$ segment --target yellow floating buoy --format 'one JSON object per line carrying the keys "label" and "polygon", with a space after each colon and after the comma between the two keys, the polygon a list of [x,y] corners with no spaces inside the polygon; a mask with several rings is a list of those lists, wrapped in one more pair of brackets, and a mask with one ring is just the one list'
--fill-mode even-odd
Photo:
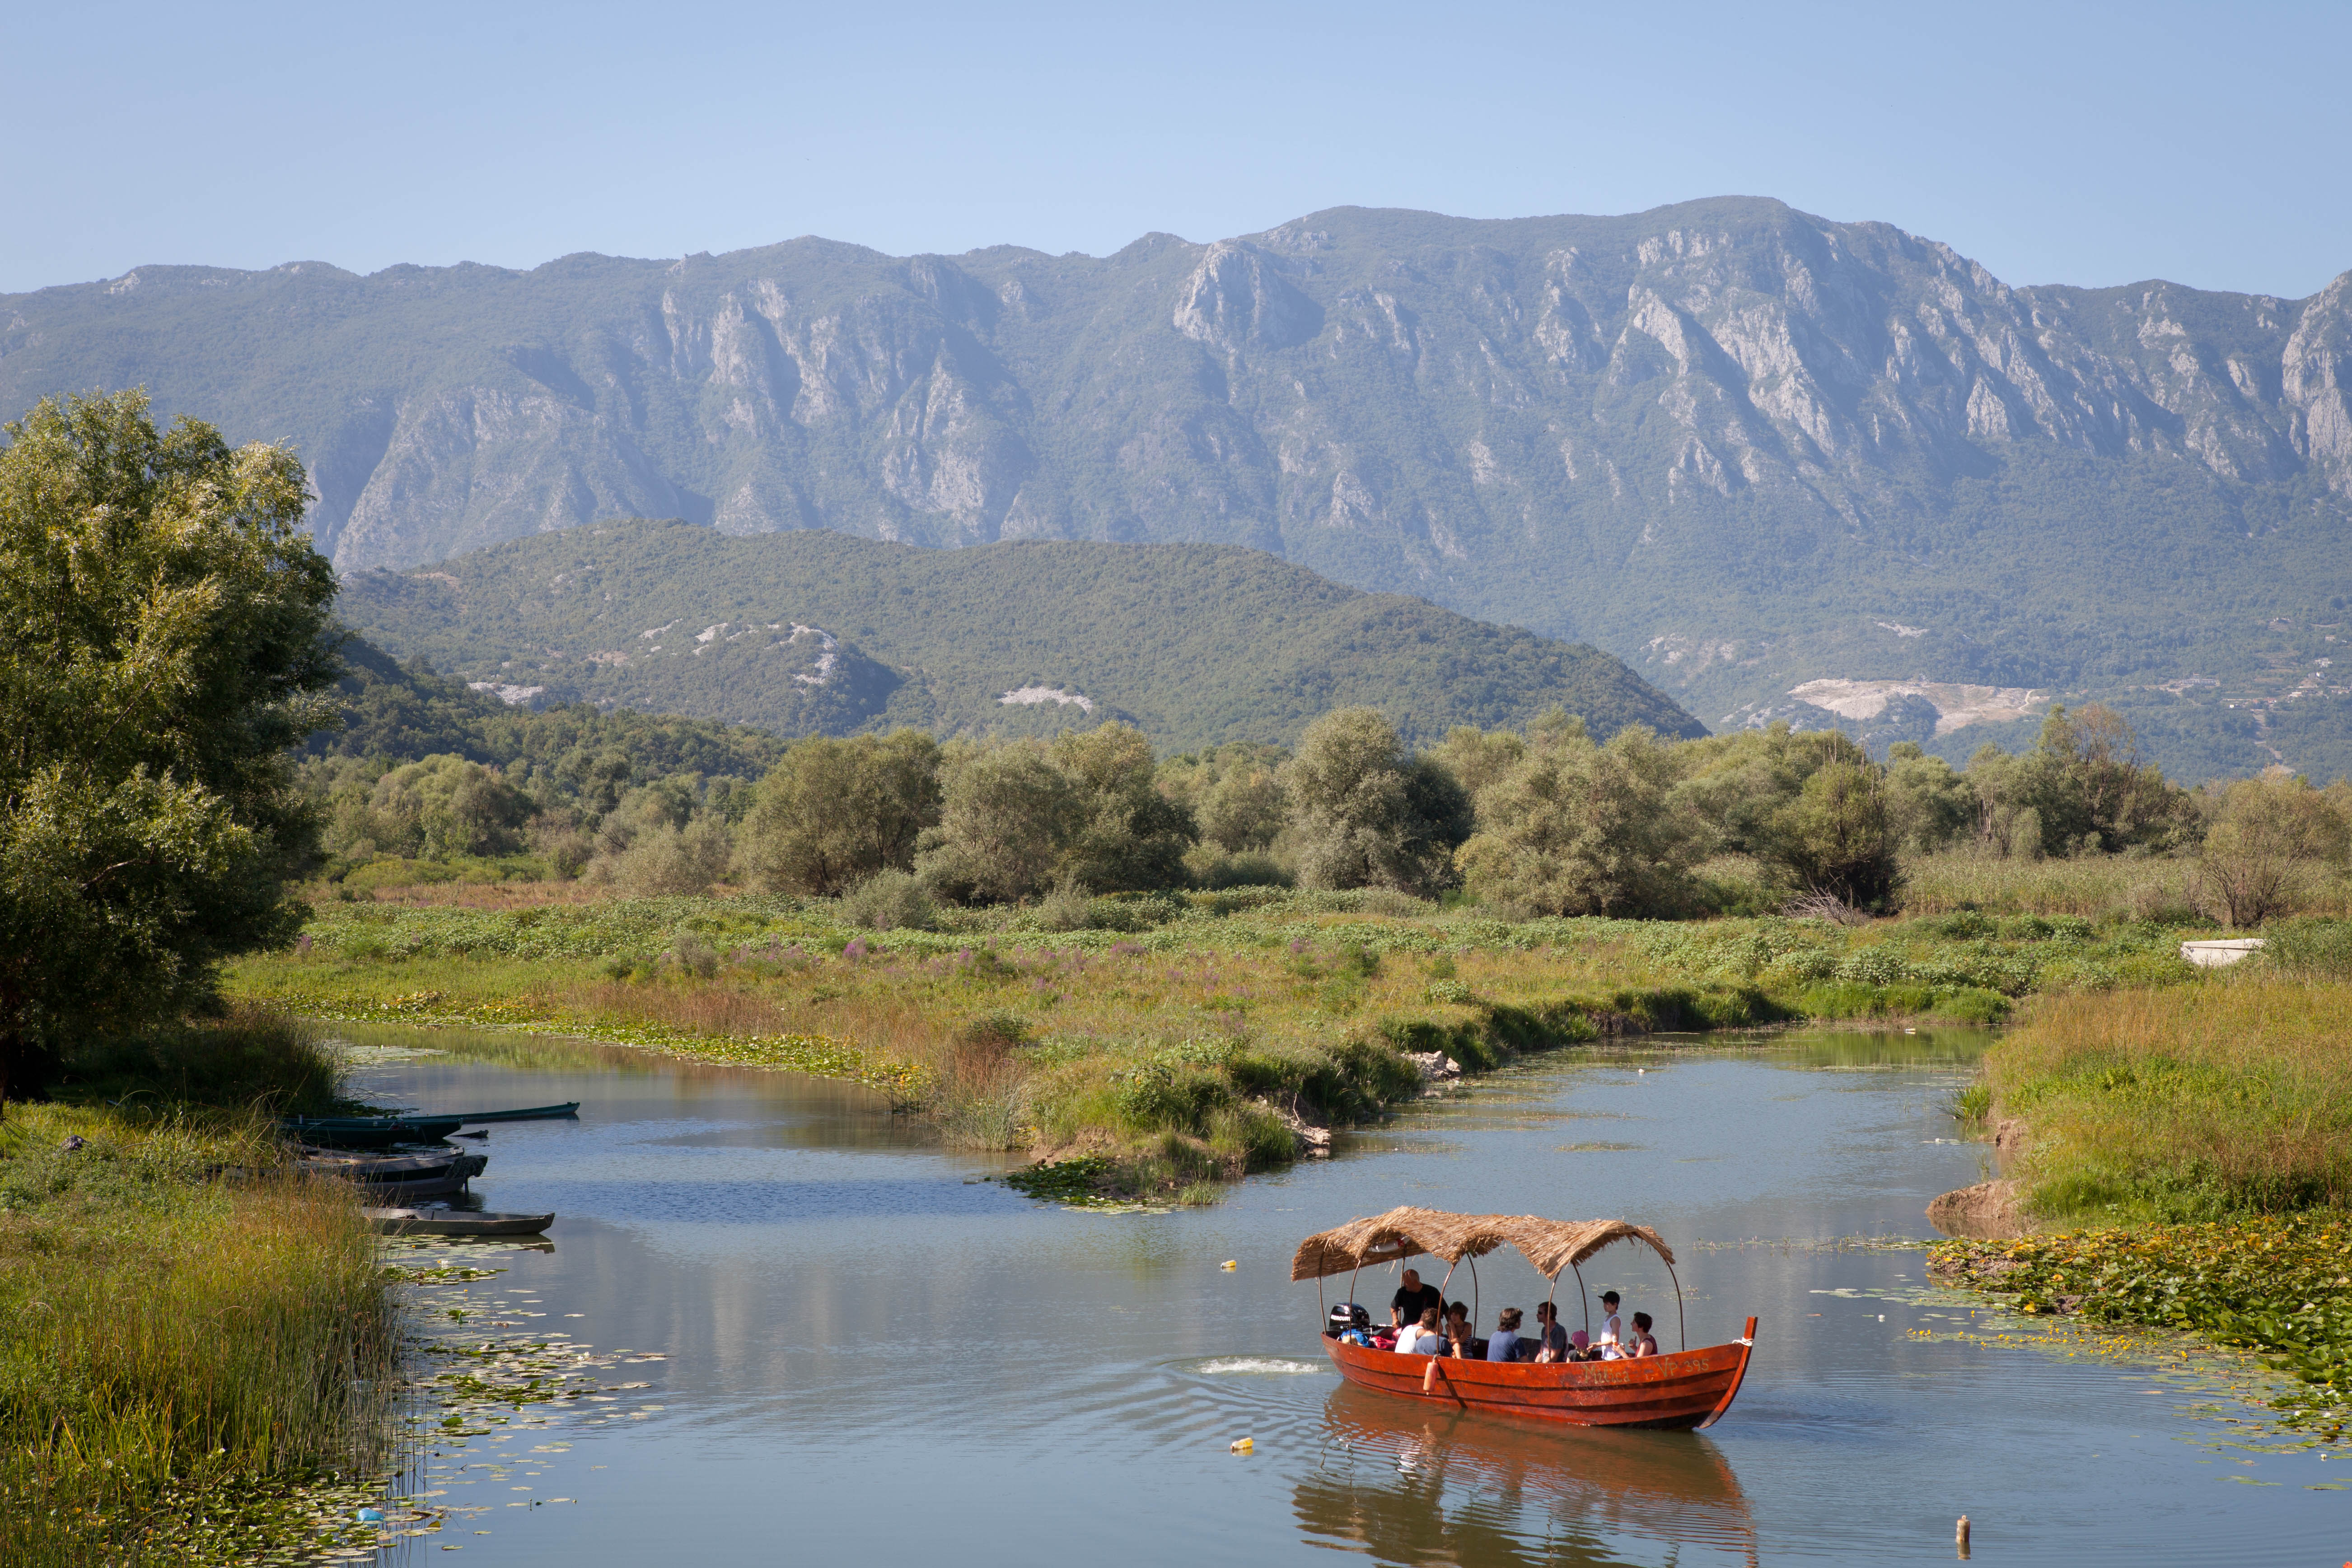
{"label": "yellow floating buoy", "polygon": [[1234,1271],[1237,1269],[1237,1260],[1228,1259],[1220,1265],[1221,1269],[1227,1271]]}
{"label": "yellow floating buoy", "polygon": [[1248,1436],[1234,1441],[1230,1446],[1230,1451],[1238,1454],[1247,1454],[1254,1451],[1254,1440]]}

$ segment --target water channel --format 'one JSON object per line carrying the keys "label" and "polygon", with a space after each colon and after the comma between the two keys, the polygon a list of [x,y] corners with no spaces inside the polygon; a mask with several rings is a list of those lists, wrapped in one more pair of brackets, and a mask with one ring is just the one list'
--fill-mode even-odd
{"label": "water channel", "polygon": [[[1828,1243],[1928,1233],[1921,1209],[1938,1192],[1982,1178],[1983,1149],[1958,1140],[1946,1107],[1983,1041],[1973,1034],[1816,1035],[1536,1058],[1343,1142],[1337,1157],[1246,1183],[1210,1210],[1103,1214],[1037,1205],[983,1177],[1003,1162],[950,1152],[860,1089],[789,1075],[686,1065],[625,1049],[442,1031],[352,1028],[360,1089],[384,1102],[442,1110],[581,1100],[580,1121],[495,1127],[478,1193],[491,1208],[559,1212],[550,1247],[471,1247],[466,1257],[505,1272],[465,1288],[480,1308],[629,1359],[640,1390],[522,1433],[435,1446],[414,1484],[467,1511],[387,1556],[413,1563],[629,1564],[677,1561],[1185,1564],[1308,1561],[1321,1548],[1399,1564],[1950,1562],[1955,1516],[1971,1515],[1977,1563],[2332,1563],[2352,1555],[2351,1460],[2254,1440],[2248,1411],[2166,1355],[2068,1354],[1927,1287],[1920,1251]],[[1287,1282],[1289,1254],[1306,1234],[1404,1202],[1453,1210],[1637,1216],[1676,1247],[1694,1344],[1722,1342],[1760,1318],[1754,1369],[1730,1415],[1704,1435],[1575,1432],[1444,1413],[1341,1385],[1318,1353],[1317,1288]],[[1585,1266],[1593,1290],[1614,1284],[1674,1349],[1675,1305],[1663,1268],[1621,1247]],[[1545,1290],[1514,1254],[1479,1265],[1480,1322]],[[1382,1318],[1392,1275],[1357,1287]]]}

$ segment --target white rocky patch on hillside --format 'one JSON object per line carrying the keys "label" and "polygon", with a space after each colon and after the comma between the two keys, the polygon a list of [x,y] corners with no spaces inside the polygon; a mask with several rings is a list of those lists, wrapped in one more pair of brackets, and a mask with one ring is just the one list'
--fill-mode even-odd
{"label": "white rocky patch on hillside", "polygon": [[1938,710],[1935,731],[1940,735],[1978,723],[2001,723],[2033,716],[2048,701],[2047,694],[2039,689],[1925,681],[1822,679],[1790,689],[1788,696],[1857,722],[1879,716],[1893,699],[1908,696],[1925,699]]}
{"label": "white rocky patch on hillside", "polygon": [[1006,691],[998,700],[1001,705],[1033,706],[1048,702],[1065,705],[1075,705],[1090,714],[1095,709],[1094,700],[1088,697],[1056,687],[1050,688],[1040,685],[1030,685]]}
{"label": "white rocky patch on hillside", "polygon": [[549,689],[543,685],[523,686],[495,681],[479,680],[467,682],[470,689],[494,694],[504,703],[510,706],[530,706]]}

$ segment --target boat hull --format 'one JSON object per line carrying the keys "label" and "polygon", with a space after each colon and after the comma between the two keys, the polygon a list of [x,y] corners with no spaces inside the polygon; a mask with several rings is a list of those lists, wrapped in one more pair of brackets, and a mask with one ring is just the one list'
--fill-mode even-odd
{"label": "boat hull", "polygon": [[434,1236],[448,1237],[488,1237],[536,1236],[545,1231],[556,1216],[552,1214],[527,1215],[450,1210],[423,1211],[407,1208],[363,1208],[361,1213],[373,1230],[380,1234]]}
{"label": "boat hull", "polygon": [[1410,1355],[1350,1345],[1326,1334],[1322,1345],[1344,1379],[1366,1388],[1444,1407],[1553,1420],[1575,1426],[1691,1430],[1710,1426],[1727,1410],[1742,1384],[1752,1352],[1756,1321],[1750,1318],[1740,1342],[1634,1360],[1559,1363],[1486,1363]]}
{"label": "boat hull", "polygon": [[577,1119],[581,1102],[575,1101],[541,1107],[460,1114],[457,1118],[464,1126],[562,1119]]}

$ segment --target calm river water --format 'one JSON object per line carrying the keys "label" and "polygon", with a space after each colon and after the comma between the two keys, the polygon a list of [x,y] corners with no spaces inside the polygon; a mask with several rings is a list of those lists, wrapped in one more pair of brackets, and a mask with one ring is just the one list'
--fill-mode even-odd
{"label": "calm river water", "polygon": [[[1982,1041],[1969,1034],[1782,1036],[1767,1043],[1542,1058],[1346,1141],[1337,1159],[1245,1183],[1213,1210],[1095,1214],[1038,1205],[982,1177],[1002,1163],[950,1153],[858,1089],[793,1076],[682,1065],[626,1050],[466,1034],[350,1028],[355,1044],[439,1052],[363,1066],[359,1085],[385,1101],[442,1110],[581,1100],[581,1121],[496,1127],[478,1191],[488,1208],[559,1212],[551,1249],[467,1248],[503,1273],[469,1292],[597,1349],[667,1356],[627,1368],[651,1387],[523,1435],[438,1450],[420,1485],[478,1511],[401,1549],[409,1563],[612,1564],[692,1562],[1184,1564],[1309,1561],[1328,1549],[1396,1564],[1949,1562],[1955,1517],[1971,1515],[1979,1563],[2336,1563],[2352,1556],[2351,1458],[2274,1450],[2230,1421],[2251,1415],[2159,1357],[2132,1359],[1997,1339],[1963,1300],[1927,1289],[1919,1251],[1829,1247],[1832,1238],[1925,1235],[1927,1200],[1980,1177],[1983,1150],[1957,1141],[1945,1106]],[[1748,1313],[1761,1319],[1753,1371],[1730,1415],[1705,1435],[1579,1433],[1440,1413],[1342,1386],[1318,1352],[1317,1289],[1286,1281],[1288,1257],[1303,1235],[1398,1205],[1648,1220],[1678,1251],[1694,1344],[1731,1338]],[[1586,1266],[1593,1290],[1615,1284],[1674,1348],[1674,1302],[1662,1268],[1621,1247]],[[1481,1327],[1504,1305],[1533,1309],[1544,1287],[1512,1254],[1480,1266]],[[1386,1272],[1357,1290],[1384,1318]]]}

